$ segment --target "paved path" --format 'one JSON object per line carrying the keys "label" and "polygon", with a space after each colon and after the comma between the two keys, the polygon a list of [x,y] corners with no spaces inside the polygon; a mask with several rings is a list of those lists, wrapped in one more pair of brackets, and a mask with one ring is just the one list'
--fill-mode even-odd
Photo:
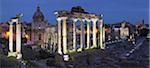
{"label": "paved path", "polygon": [[121,53],[121,57],[127,58],[128,57],[132,54],[133,54],[134,51],[138,49],[139,49],[139,48],[143,43],[145,39],[143,36],[141,39],[140,37],[137,41],[135,45],[133,45],[134,47],[130,50],[126,52],[125,51],[122,55]]}

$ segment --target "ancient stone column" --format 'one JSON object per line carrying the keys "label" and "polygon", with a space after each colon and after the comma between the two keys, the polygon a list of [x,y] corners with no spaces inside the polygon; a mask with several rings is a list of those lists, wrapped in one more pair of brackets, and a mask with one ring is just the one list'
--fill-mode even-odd
{"label": "ancient stone column", "polygon": [[76,51],[80,51],[78,52],[82,51],[84,44],[84,22],[85,20],[84,19],[80,19],[81,24],[80,29],[81,27],[80,34],[80,48]]}
{"label": "ancient stone column", "polygon": [[13,52],[13,23],[15,22],[12,18],[11,21],[8,23],[10,24],[9,27],[9,48],[10,52],[8,52],[8,57],[12,56],[16,57],[16,52]]}
{"label": "ancient stone column", "polygon": [[63,21],[62,24],[62,30],[63,42],[63,53],[66,54],[68,52],[67,47],[67,22],[66,24],[67,17],[61,17],[62,21]]}
{"label": "ancient stone column", "polygon": [[62,20],[59,16],[57,19],[58,24],[57,22],[58,26],[58,53],[61,54],[62,54],[61,43],[61,20]]}
{"label": "ancient stone column", "polygon": [[73,21],[73,51],[77,50],[76,49],[76,22],[79,20],[74,18]]}
{"label": "ancient stone column", "polygon": [[16,19],[16,49],[17,55],[17,59],[21,59],[22,58],[21,49],[21,23],[19,23],[19,19]]}
{"label": "ancient stone column", "polygon": [[91,48],[96,48],[97,47],[96,38],[96,22],[99,20],[95,18],[92,18],[91,20],[93,24],[93,44]]}
{"label": "ancient stone column", "polygon": [[50,42],[53,47],[53,37],[54,39],[53,33],[51,33],[51,37]]}
{"label": "ancient stone column", "polygon": [[87,47],[84,49],[89,49],[90,47],[90,24],[91,20],[90,19],[86,19],[87,23]]}
{"label": "ancient stone column", "polygon": [[13,21],[9,22],[9,47],[10,53],[13,52],[13,22],[11,22]]}
{"label": "ancient stone column", "polygon": [[103,27],[103,44],[101,48],[101,49],[105,49],[105,27]]}
{"label": "ancient stone column", "polygon": [[99,39],[100,45],[101,50],[103,47],[103,20],[101,18],[99,21],[99,25],[100,37],[100,41]]}
{"label": "ancient stone column", "polygon": [[55,52],[56,48],[57,39],[57,35],[58,34],[54,33],[54,41],[53,52]]}

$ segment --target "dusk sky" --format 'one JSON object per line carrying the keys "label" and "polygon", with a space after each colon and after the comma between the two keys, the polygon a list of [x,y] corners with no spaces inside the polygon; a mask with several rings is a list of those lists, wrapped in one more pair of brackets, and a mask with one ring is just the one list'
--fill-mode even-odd
{"label": "dusk sky", "polygon": [[133,23],[140,21],[144,19],[146,24],[147,23],[149,22],[149,0],[0,0],[0,22],[5,22],[9,20],[10,18],[15,16],[17,12],[18,13],[22,13],[25,15],[22,17],[22,21],[32,22],[32,17],[34,13],[36,10],[38,3],[44,15],[46,20],[48,20],[48,22],[52,24],[56,24],[56,18],[54,14],[54,11],[57,10],[69,10],[74,6],[80,6],[84,8],[85,10],[86,11],[91,13],[102,14],[100,13],[104,14],[103,20],[104,18],[104,23],[112,23],[119,22],[125,20],[130,22]]}

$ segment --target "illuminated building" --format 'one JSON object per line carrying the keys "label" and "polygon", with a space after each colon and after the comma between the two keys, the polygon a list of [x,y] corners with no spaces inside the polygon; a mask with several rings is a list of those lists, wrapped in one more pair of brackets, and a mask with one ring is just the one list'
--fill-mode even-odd
{"label": "illuminated building", "polygon": [[43,13],[41,11],[39,6],[38,5],[37,9],[32,18],[31,29],[31,41],[35,44],[40,46],[41,47],[45,46],[44,45],[44,36],[45,30],[48,25],[48,23],[45,19]]}

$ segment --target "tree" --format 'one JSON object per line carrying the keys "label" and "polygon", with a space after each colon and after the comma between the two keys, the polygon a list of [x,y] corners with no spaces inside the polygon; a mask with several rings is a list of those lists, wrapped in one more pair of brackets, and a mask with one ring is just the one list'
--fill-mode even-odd
{"label": "tree", "polygon": [[144,36],[144,37],[148,35],[149,31],[148,29],[144,28],[140,30],[140,36]]}

